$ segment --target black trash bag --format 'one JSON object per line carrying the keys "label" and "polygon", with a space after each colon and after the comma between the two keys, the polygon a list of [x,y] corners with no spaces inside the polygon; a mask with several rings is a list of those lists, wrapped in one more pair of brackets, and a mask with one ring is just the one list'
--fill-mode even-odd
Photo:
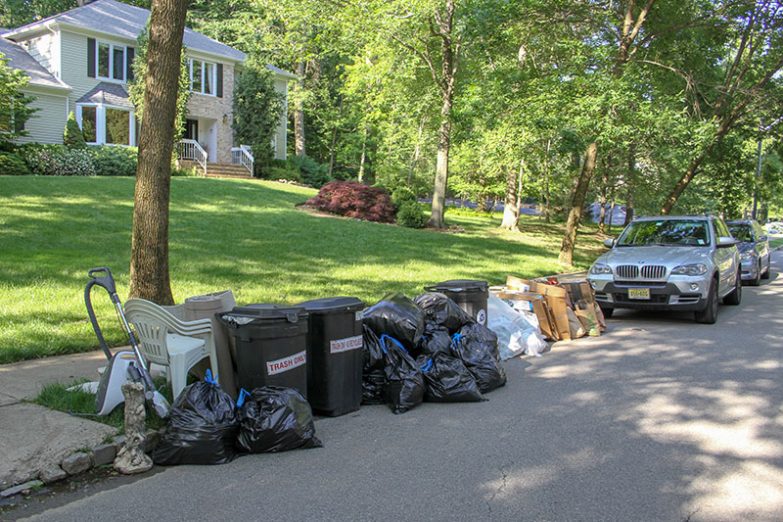
{"label": "black trash bag", "polygon": [[452,338],[452,351],[454,355],[460,358],[475,379],[482,393],[486,393],[504,385],[507,379],[500,361],[496,334],[484,326],[476,323],[462,327]]}
{"label": "black trash bag", "polygon": [[387,363],[385,369],[386,382],[385,394],[389,406],[395,414],[405,413],[423,402],[425,388],[423,376],[416,362],[408,353],[402,344],[391,336],[383,335],[380,338],[380,343],[384,351]]}
{"label": "black trash bag", "polygon": [[238,427],[236,408],[233,399],[221,389],[208,370],[206,380],[188,386],[179,395],[173,406],[164,432],[152,455],[155,464],[162,465],[195,464],[199,465],[228,463],[235,458],[235,443]]}
{"label": "black trash bag", "polygon": [[425,331],[419,343],[419,350],[423,355],[430,356],[439,352],[450,353],[451,340],[451,336],[446,328],[429,322],[425,327]]}
{"label": "black trash bag", "polygon": [[420,356],[417,360],[423,375],[425,384],[425,402],[478,402],[486,400],[482,394],[475,379],[460,359],[443,352],[437,352],[432,357]]}
{"label": "black trash bag", "polygon": [[443,293],[435,292],[430,292],[421,295],[415,298],[414,302],[423,311],[426,323],[432,323],[446,328],[450,334],[456,332],[465,325],[475,322],[472,317],[459,307],[459,305]]}
{"label": "black trash bag", "polygon": [[386,364],[382,348],[377,337],[371,329],[363,324],[363,361],[362,384],[362,404],[368,405],[385,403],[385,395],[386,377],[384,369]]}
{"label": "black trash bag", "polygon": [[394,293],[386,296],[380,301],[363,312],[363,323],[372,329],[377,336],[388,335],[398,340],[409,350],[414,349],[423,333],[424,329],[424,317],[421,310],[417,307],[415,303],[402,294]]}
{"label": "black trash bag", "polygon": [[315,429],[311,407],[305,398],[295,389],[275,386],[265,386],[248,393],[242,389],[238,403],[239,433],[237,439],[237,445],[242,451],[252,453],[277,452],[303,448],[322,447],[322,443],[315,435]]}

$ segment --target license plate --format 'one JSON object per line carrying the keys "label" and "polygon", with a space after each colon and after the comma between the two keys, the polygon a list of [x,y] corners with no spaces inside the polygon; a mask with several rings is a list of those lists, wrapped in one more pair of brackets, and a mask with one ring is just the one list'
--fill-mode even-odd
{"label": "license plate", "polygon": [[651,298],[650,289],[648,288],[632,288],[628,290],[628,295],[629,299],[648,300]]}

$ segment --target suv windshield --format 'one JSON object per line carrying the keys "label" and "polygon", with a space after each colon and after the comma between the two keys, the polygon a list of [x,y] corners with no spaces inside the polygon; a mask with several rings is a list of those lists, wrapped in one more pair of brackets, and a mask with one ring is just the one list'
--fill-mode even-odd
{"label": "suv windshield", "polygon": [[751,225],[747,224],[730,224],[728,226],[731,233],[734,238],[741,242],[750,242],[754,241],[753,237],[753,233]]}
{"label": "suv windshield", "polygon": [[671,246],[708,246],[710,242],[707,227],[707,222],[702,220],[660,220],[640,221],[632,223],[628,226],[618,240],[617,246],[648,246],[652,245]]}

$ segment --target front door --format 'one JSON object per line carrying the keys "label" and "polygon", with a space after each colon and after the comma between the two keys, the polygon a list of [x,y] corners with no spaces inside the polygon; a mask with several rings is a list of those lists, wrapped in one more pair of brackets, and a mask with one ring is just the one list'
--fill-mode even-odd
{"label": "front door", "polygon": [[184,139],[198,140],[198,120],[186,119],[185,128]]}

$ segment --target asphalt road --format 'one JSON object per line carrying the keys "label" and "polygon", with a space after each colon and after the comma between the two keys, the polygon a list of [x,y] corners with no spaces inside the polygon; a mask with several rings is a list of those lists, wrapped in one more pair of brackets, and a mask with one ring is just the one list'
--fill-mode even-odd
{"label": "asphalt road", "polygon": [[559,345],[542,357],[507,362],[509,385],[490,394],[488,403],[443,405],[427,404],[397,417],[385,407],[366,407],[347,417],[319,420],[316,426],[325,448],[245,457],[219,467],[174,467],[130,483],[110,485],[98,493],[77,495],[59,507],[53,502],[6,514],[15,517],[39,511],[34,520],[109,520],[446,520],[689,521],[783,520],[783,280],[777,276],[783,255],[776,253],[773,280],[758,288],[745,287],[741,307],[721,307],[717,326],[697,325],[687,315],[618,313],[605,336]]}

